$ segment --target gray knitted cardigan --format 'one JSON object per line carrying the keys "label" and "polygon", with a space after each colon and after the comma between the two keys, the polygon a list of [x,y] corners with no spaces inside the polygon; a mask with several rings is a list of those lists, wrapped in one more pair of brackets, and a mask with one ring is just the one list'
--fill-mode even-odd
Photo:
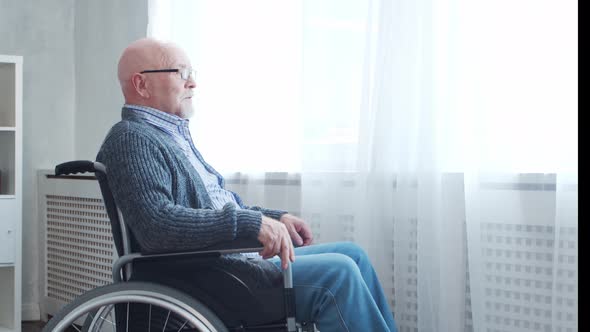
{"label": "gray knitted cardigan", "polygon": [[[170,135],[158,129],[123,107],[122,120],[114,125],[107,135],[97,155],[96,160],[106,165],[109,185],[116,203],[120,209],[134,237],[133,249],[148,253],[194,250],[222,242],[238,239],[256,239],[260,228],[262,214],[279,220],[284,211],[245,206],[239,196],[233,193],[241,208],[237,208],[234,203],[228,203],[220,210],[213,209],[210,198],[198,173]],[[224,188],[224,179],[205,162],[198,152],[198,159],[216,174],[220,181],[220,185]]]}

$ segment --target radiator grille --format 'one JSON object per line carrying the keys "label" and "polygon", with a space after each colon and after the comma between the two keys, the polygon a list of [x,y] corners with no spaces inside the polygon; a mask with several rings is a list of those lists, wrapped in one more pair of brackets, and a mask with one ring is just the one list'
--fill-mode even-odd
{"label": "radiator grille", "polygon": [[115,255],[110,223],[102,199],[94,198],[54,195],[45,195],[46,201],[46,293],[47,297],[67,303],[72,301],[75,297],[89,290],[112,282],[112,266]]}

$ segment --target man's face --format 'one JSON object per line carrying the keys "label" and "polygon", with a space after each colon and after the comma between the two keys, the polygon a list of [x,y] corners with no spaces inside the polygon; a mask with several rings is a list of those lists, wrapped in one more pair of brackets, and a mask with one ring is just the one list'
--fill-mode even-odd
{"label": "man's face", "polygon": [[[164,72],[162,73],[153,73],[148,76],[151,103],[156,108],[167,113],[173,114],[186,119],[191,117],[194,112],[192,103],[193,89],[197,86],[192,77],[185,81],[178,72],[174,72],[168,73]],[[166,56],[162,60],[161,69],[174,69],[191,68],[191,62],[183,51],[179,49],[168,49]]]}

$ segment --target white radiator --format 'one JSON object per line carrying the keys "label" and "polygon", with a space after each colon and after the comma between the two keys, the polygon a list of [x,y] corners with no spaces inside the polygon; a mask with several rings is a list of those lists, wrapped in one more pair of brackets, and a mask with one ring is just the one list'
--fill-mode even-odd
{"label": "white radiator", "polygon": [[40,172],[38,178],[41,236],[42,241],[40,258],[41,264],[41,318],[46,319],[48,315],[53,315],[64,305],[77,296],[89,290],[112,282],[112,265],[116,255],[109,222],[97,181],[91,176],[78,176],[72,179],[64,179],[48,177],[51,172]]}

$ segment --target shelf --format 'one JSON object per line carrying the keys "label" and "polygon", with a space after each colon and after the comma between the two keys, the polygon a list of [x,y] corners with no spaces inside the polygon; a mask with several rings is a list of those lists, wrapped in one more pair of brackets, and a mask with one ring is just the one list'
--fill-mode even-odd
{"label": "shelf", "polygon": [[22,122],[22,56],[16,56],[0,55],[0,213],[0,332],[11,332],[20,331],[21,311],[21,296],[22,282],[21,254],[22,196],[21,184],[22,180]]}
{"label": "shelf", "polygon": [[[15,189],[16,181],[15,183],[16,169],[16,158],[15,131],[0,131],[0,196],[7,195],[13,196],[16,194]],[[1,129],[6,127],[0,127]]]}
{"label": "shelf", "polygon": [[16,81],[15,80],[17,71],[15,63],[4,63],[0,62],[0,86],[3,86],[0,90],[0,128],[7,127],[12,127],[16,125],[15,99],[16,85],[15,87]]}

